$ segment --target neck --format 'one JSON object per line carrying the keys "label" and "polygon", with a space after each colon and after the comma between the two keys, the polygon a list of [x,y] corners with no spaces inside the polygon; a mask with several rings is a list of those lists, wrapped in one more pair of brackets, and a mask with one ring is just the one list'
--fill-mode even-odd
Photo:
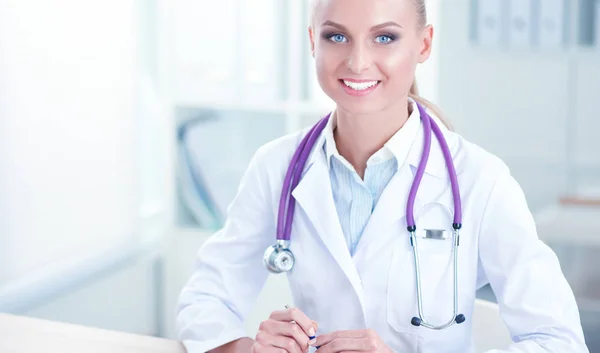
{"label": "neck", "polygon": [[408,99],[406,98],[401,100],[396,104],[379,112],[362,115],[353,114],[340,108],[336,109],[337,126],[334,132],[334,136],[339,153],[347,160],[351,163],[362,179],[368,159],[376,152],[383,147],[386,142],[404,125],[409,116],[408,105]]}

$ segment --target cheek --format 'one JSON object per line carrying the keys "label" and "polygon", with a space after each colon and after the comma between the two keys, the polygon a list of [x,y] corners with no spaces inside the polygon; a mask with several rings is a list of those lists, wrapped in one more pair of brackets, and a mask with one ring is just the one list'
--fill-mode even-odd
{"label": "cheek", "polygon": [[326,85],[331,85],[338,82],[336,78],[341,64],[343,64],[343,59],[339,52],[334,51],[321,48],[316,51],[315,60],[315,66],[318,79],[321,84]]}
{"label": "cheek", "polygon": [[315,48],[315,63],[317,67],[321,70],[330,70],[335,66],[338,59],[339,55],[336,50],[333,50],[327,45],[320,43]]}
{"label": "cheek", "polygon": [[388,80],[388,83],[397,87],[402,86],[410,87],[412,83],[417,63],[417,58],[411,55],[411,51],[398,51],[394,52],[383,53],[377,60],[379,68]]}

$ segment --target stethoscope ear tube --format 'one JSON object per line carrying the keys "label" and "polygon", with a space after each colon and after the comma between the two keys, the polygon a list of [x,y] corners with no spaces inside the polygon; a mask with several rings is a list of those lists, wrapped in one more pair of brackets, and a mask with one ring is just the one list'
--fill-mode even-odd
{"label": "stethoscope ear tube", "polygon": [[[415,326],[421,326],[436,330],[440,330],[448,327],[454,324],[459,324],[465,321],[465,317],[462,313],[457,315],[458,309],[458,259],[459,231],[462,227],[461,201],[457,177],[449,148],[440,129],[437,125],[421,105],[417,103],[418,108],[424,125],[424,138],[423,153],[412,184],[407,203],[407,229],[411,235],[410,242],[413,253],[417,294],[418,317],[411,318],[411,324]],[[449,177],[451,183],[454,205],[454,218],[452,226],[454,230],[453,235],[453,265],[454,269],[453,298],[453,312],[452,319],[442,325],[437,326],[430,324],[424,319],[421,288],[419,260],[418,241],[416,235],[416,226],[413,214],[414,202],[429,156],[431,145],[431,134],[432,130],[439,143],[443,154]]]}

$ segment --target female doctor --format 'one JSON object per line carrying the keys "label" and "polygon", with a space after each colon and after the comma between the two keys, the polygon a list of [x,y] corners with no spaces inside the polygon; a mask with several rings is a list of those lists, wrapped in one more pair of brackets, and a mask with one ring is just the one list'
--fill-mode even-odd
{"label": "female doctor", "polygon": [[[179,336],[189,353],[211,352],[300,353],[318,348],[318,352],[392,352],[403,353],[474,352],[471,327],[476,290],[490,282],[514,343],[508,350],[493,350],[488,353],[587,353],[576,303],[553,252],[537,238],[535,226],[522,191],[504,163],[451,130],[434,107],[417,96],[414,84],[415,67],[429,58],[434,30],[427,24],[424,0],[315,0],[312,12],[310,42],[320,84],[325,93],[335,101],[336,109],[311,128],[279,138],[261,147],[252,159],[228,211],[227,222],[199,251],[196,271],[181,293],[178,315]],[[256,338],[245,337],[243,322],[271,272],[287,274],[294,299],[294,308],[274,311],[261,325]]]}

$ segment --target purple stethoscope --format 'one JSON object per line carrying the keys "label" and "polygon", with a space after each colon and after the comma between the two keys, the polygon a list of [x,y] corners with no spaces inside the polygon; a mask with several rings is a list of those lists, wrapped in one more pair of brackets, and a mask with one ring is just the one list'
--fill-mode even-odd
{"label": "purple stethoscope", "polygon": [[[456,323],[460,324],[466,320],[464,314],[458,314],[458,264],[457,249],[459,245],[459,230],[461,226],[461,202],[457,177],[449,148],[441,131],[434,121],[420,104],[416,103],[423,123],[424,135],[424,141],[423,152],[409,193],[406,212],[407,228],[410,233],[410,241],[413,252],[418,303],[418,317],[413,317],[411,321],[412,325],[438,330],[444,329]],[[452,319],[442,325],[436,326],[429,323],[423,318],[421,285],[416,228],[413,212],[415,197],[427,164],[431,146],[431,131],[435,134],[442,150],[450,179],[454,202],[453,237],[454,291],[453,314]],[[291,194],[292,190],[297,186],[309,155],[316,141],[328,122],[329,114],[313,126],[300,143],[292,158],[286,173],[280,198],[277,225],[277,242],[266,250],[264,254],[264,264],[271,273],[280,273],[290,271],[294,265],[296,259],[289,248],[291,227],[295,206],[295,201]]]}

